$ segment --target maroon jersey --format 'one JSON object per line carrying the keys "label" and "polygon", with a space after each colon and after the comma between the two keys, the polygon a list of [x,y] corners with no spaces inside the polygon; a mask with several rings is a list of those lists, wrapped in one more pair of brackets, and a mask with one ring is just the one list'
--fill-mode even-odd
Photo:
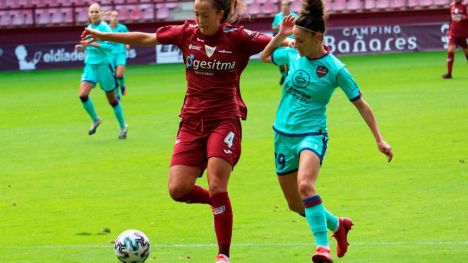
{"label": "maroon jersey", "polygon": [[221,24],[214,36],[207,36],[201,33],[196,22],[188,19],[183,25],[161,27],[156,32],[158,42],[162,44],[174,44],[181,49],[186,68],[187,90],[184,103],[181,112],[181,117],[200,117],[217,118],[240,117],[245,119],[247,114],[246,106],[242,100],[239,89],[239,81],[241,73],[247,65],[250,56],[262,51],[272,37],[260,33],[247,30],[240,26],[232,26],[226,23]]}
{"label": "maroon jersey", "polygon": [[451,16],[450,21],[449,36],[454,37],[468,37],[468,9],[467,11],[468,6],[462,3],[452,3],[450,6],[450,10]]}

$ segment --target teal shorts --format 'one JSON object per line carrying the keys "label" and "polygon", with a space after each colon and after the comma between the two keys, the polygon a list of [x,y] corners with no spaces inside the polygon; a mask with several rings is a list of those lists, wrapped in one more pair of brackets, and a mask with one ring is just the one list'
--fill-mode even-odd
{"label": "teal shorts", "polygon": [[113,65],[117,67],[118,66],[126,66],[126,64],[127,58],[126,53],[115,53],[117,54],[112,54],[112,57]]}
{"label": "teal shorts", "polygon": [[285,175],[297,171],[299,167],[299,158],[302,151],[309,150],[315,153],[320,159],[320,163],[322,163],[326,153],[327,148],[328,136],[326,132],[316,132],[299,135],[290,135],[275,131],[275,161],[277,176]]}
{"label": "teal shorts", "polygon": [[110,92],[116,88],[116,84],[114,68],[111,64],[104,63],[102,64],[85,64],[85,65],[81,79],[81,82],[87,82],[92,83],[94,87],[99,82],[101,89],[106,92]]}

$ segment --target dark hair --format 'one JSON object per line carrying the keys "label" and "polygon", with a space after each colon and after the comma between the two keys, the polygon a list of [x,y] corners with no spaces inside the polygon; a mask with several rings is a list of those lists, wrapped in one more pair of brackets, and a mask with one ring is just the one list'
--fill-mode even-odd
{"label": "dark hair", "polygon": [[227,22],[232,23],[238,21],[241,15],[241,13],[245,7],[244,3],[240,0],[212,0],[214,8],[218,11],[224,10],[224,15],[221,21],[222,22]]}
{"label": "dark hair", "polygon": [[304,0],[302,8],[298,17],[295,22],[296,25],[307,29],[316,32],[325,33],[326,29],[325,23],[327,19],[327,15],[324,9],[324,5],[322,0]]}

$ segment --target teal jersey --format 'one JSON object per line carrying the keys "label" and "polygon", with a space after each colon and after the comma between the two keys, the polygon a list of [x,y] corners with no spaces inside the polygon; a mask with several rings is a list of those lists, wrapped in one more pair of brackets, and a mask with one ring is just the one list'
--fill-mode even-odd
{"label": "teal jersey", "polygon": [[340,87],[351,101],[359,99],[361,95],[358,85],[355,82],[343,63],[330,53],[326,54],[318,59],[311,59],[306,56],[300,56],[298,52],[295,48],[285,47],[280,47],[273,52],[272,57],[273,62],[278,65],[288,65],[289,71],[288,75],[283,86],[282,97],[277,111],[274,129],[278,132],[287,135],[301,135],[318,132],[327,132],[327,127],[326,108],[332,95],[337,87]]}
{"label": "teal jersey", "polygon": [[[126,45],[122,43],[114,43],[114,45],[113,54],[126,53]],[[115,28],[112,28],[111,26],[111,31],[115,33],[122,33],[129,32],[128,28],[124,25],[119,23]]]}
{"label": "teal jersey", "polygon": [[[285,17],[283,13],[279,12],[281,13],[277,13],[274,18],[272,25],[272,27],[276,27],[277,25],[281,24],[282,20],[283,22],[284,17]],[[299,15],[297,14],[293,12],[292,12],[289,14],[293,17],[297,17]],[[294,36],[292,35],[290,36],[289,37],[289,38],[294,39]]]}
{"label": "teal jersey", "polygon": [[[111,63],[111,57],[113,46],[112,42],[102,41],[96,41],[95,43],[99,44],[101,47],[86,46],[86,55],[85,64],[94,64]],[[101,22],[97,25],[89,24],[87,28],[95,30],[102,32],[111,32],[110,26],[105,22]]]}

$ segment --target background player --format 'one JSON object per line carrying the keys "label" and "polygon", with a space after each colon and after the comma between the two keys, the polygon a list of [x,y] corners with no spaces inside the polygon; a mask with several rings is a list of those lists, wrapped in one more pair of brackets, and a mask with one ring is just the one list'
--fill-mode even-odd
{"label": "background player", "polygon": [[[97,127],[101,124],[101,120],[97,115],[92,101],[89,95],[92,90],[98,82],[101,88],[105,91],[107,99],[112,107],[120,127],[119,139],[126,139],[127,135],[128,127],[125,122],[123,110],[121,105],[116,97],[115,91],[116,87],[114,71],[111,61],[112,44],[104,41],[89,42],[87,41],[81,41],[81,44],[75,46],[76,50],[86,50],[85,65],[81,79],[80,92],[80,99],[84,108],[93,121],[92,125],[88,132],[89,135],[93,135],[96,131]],[[95,3],[89,6],[88,15],[91,23],[86,28],[102,32],[112,32],[107,23],[102,21],[102,12],[99,4]]]}
{"label": "background player", "polygon": [[[113,64],[115,68],[116,73],[115,74],[118,87],[116,90],[117,94],[120,88],[122,95],[126,95],[126,87],[124,82],[125,78],[124,75],[127,58],[127,50],[131,46],[120,43],[114,43],[114,47],[112,50]],[[123,24],[119,23],[119,15],[118,11],[112,11],[110,17],[110,25],[112,32],[121,33],[128,32],[128,28]]]}
{"label": "background player", "polygon": [[[280,6],[280,12],[275,15],[272,24],[272,29],[274,34],[276,35],[280,27],[281,23],[285,17],[290,15],[297,18],[297,14],[295,12],[291,12],[290,7],[290,2],[287,0],[282,0]],[[279,68],[281,76],[279,83],[280,85],[284,85],[283,84],[288,72],[287,65],[280,65]],[[288,36],[292,39],[294,39],[293,35]]]}
{"label": "background player", "polygon": [[[195,20],[188,20],[182,25],[161,27],[154,33],[133,32],[125,33],[102,33],[98,31],[86,29],[83,33],[82,39],[92,38],[135,45],[150,46],[160,44],[173,44],[178,46],[182,51],[186,68],[187,90],[181,114],[182,118],[172,156],[168,186],[171,197],[178,202],[210,204],[213,212],[215,229],[219,250],[215,262],[222,263],[229,262],[233,215],[228,190],[228,184],[231,173],[240,157],[242,136],[240,118],[245,119],[247,112],[239,92],[239,81],[241,73],[247,65],[250,56],[260,52],[267,44],[271,37],[236,26],[231,26],[228,22],[236,21],[241,11],[242,2],[234,0],[194,0]],[[203,173],[207,168],[208,190],[196,185],[196,181]]]}
{"label": "background player", "polygon": [[[327,234],[327,228],[334,232],[334,236],[337,241],[337,254],[340,258],[346,253],[348,245],[347,240],[347,234],[353,224],[349,218],[338,218],[326,210],[318,193],[315,184],[326,152],[328,139],[326,115],[326,107],[335,89],[339,86],[358,110],[372,132],[377,143],[378,148],[391,162],[393,155],[392,150],[382,137],[371,109],[363,98],[357,85],[343,63],[334,56],[324,47],[323,42],[325,30],[325,18],[322,0],[305,0],[303,9],[296,21],[290,16],[283,21],[279,34],[275,36],[262,53],[261,59],[266,62],[272,62],[278,65],[289,64],[289,71],[284,86],[274,125],[276,169],[281,188],[291,210],[306,216],[308,223],[316,241],[317,248],[312,258],[313,262],[333,262],[330,252]],[[290,47],[278,48],[281,42],[293,32],[295,37],[295,49]]]}
{"label": "background player", "polygon": [[447,31],[449,41],[448,42],[448,51],[447,64],[448,72],[441,76],[445,79],[452,79],[452,69],[454,61],[455,55],[455,51],[458,46],[462,47],[466,58],[468,61],[468,6],[464,4],[462,0],[454,0],[450,7],[450,24],[448,32]]}

